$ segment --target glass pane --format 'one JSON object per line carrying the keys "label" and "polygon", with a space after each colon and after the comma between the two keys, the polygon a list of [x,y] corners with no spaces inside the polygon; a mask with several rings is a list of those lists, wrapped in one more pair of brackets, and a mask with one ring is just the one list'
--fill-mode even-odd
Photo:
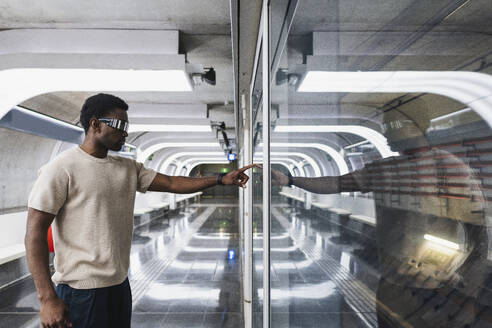
{"label": "glass pane", "polygon": [[[492,197],[492,121],[487,114],[492,105],[487,98],[491,91],[492,7],[485,1],[326,1],[299,1],[284,51],[272,61],[278,63],[273,72],[271,138],[272,175],[271,295],[272,299],[272,326],[277,327],[319,327],[321,323],[334,327],[492,327],[492,225],[490,201]],[[477,72],[484,75],[462,75],[466,72]],[[478,105],[482,100],[487,103],[482,111]],[[392,74],[393,70],[411,73]]]}
{"label": "glass pane", "polygon": [[[254,168],[251,175],[253,192],[253,197],[252,201],[253,205],[252,227],[253,237],[253,293],[252,297],[253,307],[253,327],[263,327],[263,305],[262,301],[263,297],[263,238],[262,234],[263,220],[263,183],[262,177],[263,173],[260,168]],[[259,59],[252,97],[253,118],[252,129],[253,159],[254,163],[262,163],[262,151],[261,147],[262,139],[262,82],[262,52],[260,51]]]}

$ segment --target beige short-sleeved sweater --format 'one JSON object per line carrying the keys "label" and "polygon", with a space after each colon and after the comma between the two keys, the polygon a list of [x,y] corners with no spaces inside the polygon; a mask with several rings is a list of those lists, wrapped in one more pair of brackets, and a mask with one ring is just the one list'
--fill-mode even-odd
{"label": "beige short-sleeved sweater", "polygon": [[111,156],[102,159],[91,156],[77,146],[64,152],[39,170],[39,176],[29,196],[28,206],[35,209],[57,215],[52,225],[55,254],[54,264],[55,272],[52,279],[55,284],[64,283],[79,289],[99,288],[115,285],[124,281],[128,273],[133,226],[133,214],[136,191],[145,192],[155,177],[156,172],[146,168],[142,164],[127,158]]}

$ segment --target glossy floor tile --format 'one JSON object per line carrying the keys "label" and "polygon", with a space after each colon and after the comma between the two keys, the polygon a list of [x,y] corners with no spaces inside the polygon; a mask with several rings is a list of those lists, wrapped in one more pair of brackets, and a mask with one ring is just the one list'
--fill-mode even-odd
{"label": "glossy floor tile", "polygon": [[[240,293],[240,276],[238,252],[238,242],[237,207],[229,203],[223,208],[216,202],[210,205],[204,204],[193,205],[172,216],[155,220],[148,224],[135,229],[131,254],[131,265],[129,274],[134,300],[133,304],[132,327],[242,327],[243,321]],[[39,304],[32,279],[28,278],[21,281],[0,291],[0,327],[39,327]]]}

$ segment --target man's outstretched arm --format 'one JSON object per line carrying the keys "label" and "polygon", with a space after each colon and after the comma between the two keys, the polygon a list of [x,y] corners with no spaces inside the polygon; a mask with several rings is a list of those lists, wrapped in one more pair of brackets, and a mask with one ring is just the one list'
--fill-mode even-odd
{"label": "man's outstretched arm", "polygon": [[29,268],[37,290],[39,300],[41,305],[40,312],[41,325],[44,327],[60,327],[71,326],[69,319],[68,309],[61,299],[57,296],[50,278],[49,261],[48,262],[49,255],[47,239],[47,232],[49,227],[54,219],[55,215],[44,212],[32,208],[28,208],[28,215],[25,240],[26,255]]}
{"label": "man's outstretched arm", "polygon": [[[311,192],[321,194],[331,194],[335,193],[359,191],[366,192],[370,191],[370,186],[367,180],[366,173],[362,170],[349,173],[342,176],[328,176],[311,178],[301,177],[292,177],[292,185]],[[289,184],[289,177],[278,171],[272,169],[272,180],[284,186]]]}
{"label": "man's outstretched arm", "polygon": [[[183,194],[196,192],[214,186],[218,184],[218,177],[202,177],[198,178],[178,176],[170,176],[158,173],[152,182],[147,191],[156,191],[178,193]],[[250,168],[256,166],[255,163],[226,174],[222,178],[222,184],[227,185],[236,185],[244,188],[249,177],[243,172]]]}

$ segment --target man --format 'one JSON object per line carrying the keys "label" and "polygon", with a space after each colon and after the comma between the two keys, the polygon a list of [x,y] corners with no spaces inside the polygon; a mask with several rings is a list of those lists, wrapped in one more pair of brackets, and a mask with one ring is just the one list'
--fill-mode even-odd
{"label": "man", "polygon": [[[127,277],[133,225],[133,211],[136,192],[157,191],[179,193],[192,193],[218,184],[244,186],[249,177],[243,172],[254,165],[249,165],[226,175],[222,174],[217,177],[192,178],[167,176],[146,168],[142,164],[130,159],[108,155],[108,150],[118,151],[124,145],[128,127],[127,104],[119,98],[108,94],[98,94],[87,99],[81,110],[80,121],[85,131],[85,138],[82,144],[61,154],[55,159],[41,168],[39,176],[30,194],[26,236],[25,241],[28,265],[35,283],[41,305],[40,313],[42,327],[130,327],[132,297]],[[52,225],[56,253],[54,261],[55,272],[51,279],[48,263],[47,230]],[[52,284],[52,280],[56,285],[56,291]]]}

